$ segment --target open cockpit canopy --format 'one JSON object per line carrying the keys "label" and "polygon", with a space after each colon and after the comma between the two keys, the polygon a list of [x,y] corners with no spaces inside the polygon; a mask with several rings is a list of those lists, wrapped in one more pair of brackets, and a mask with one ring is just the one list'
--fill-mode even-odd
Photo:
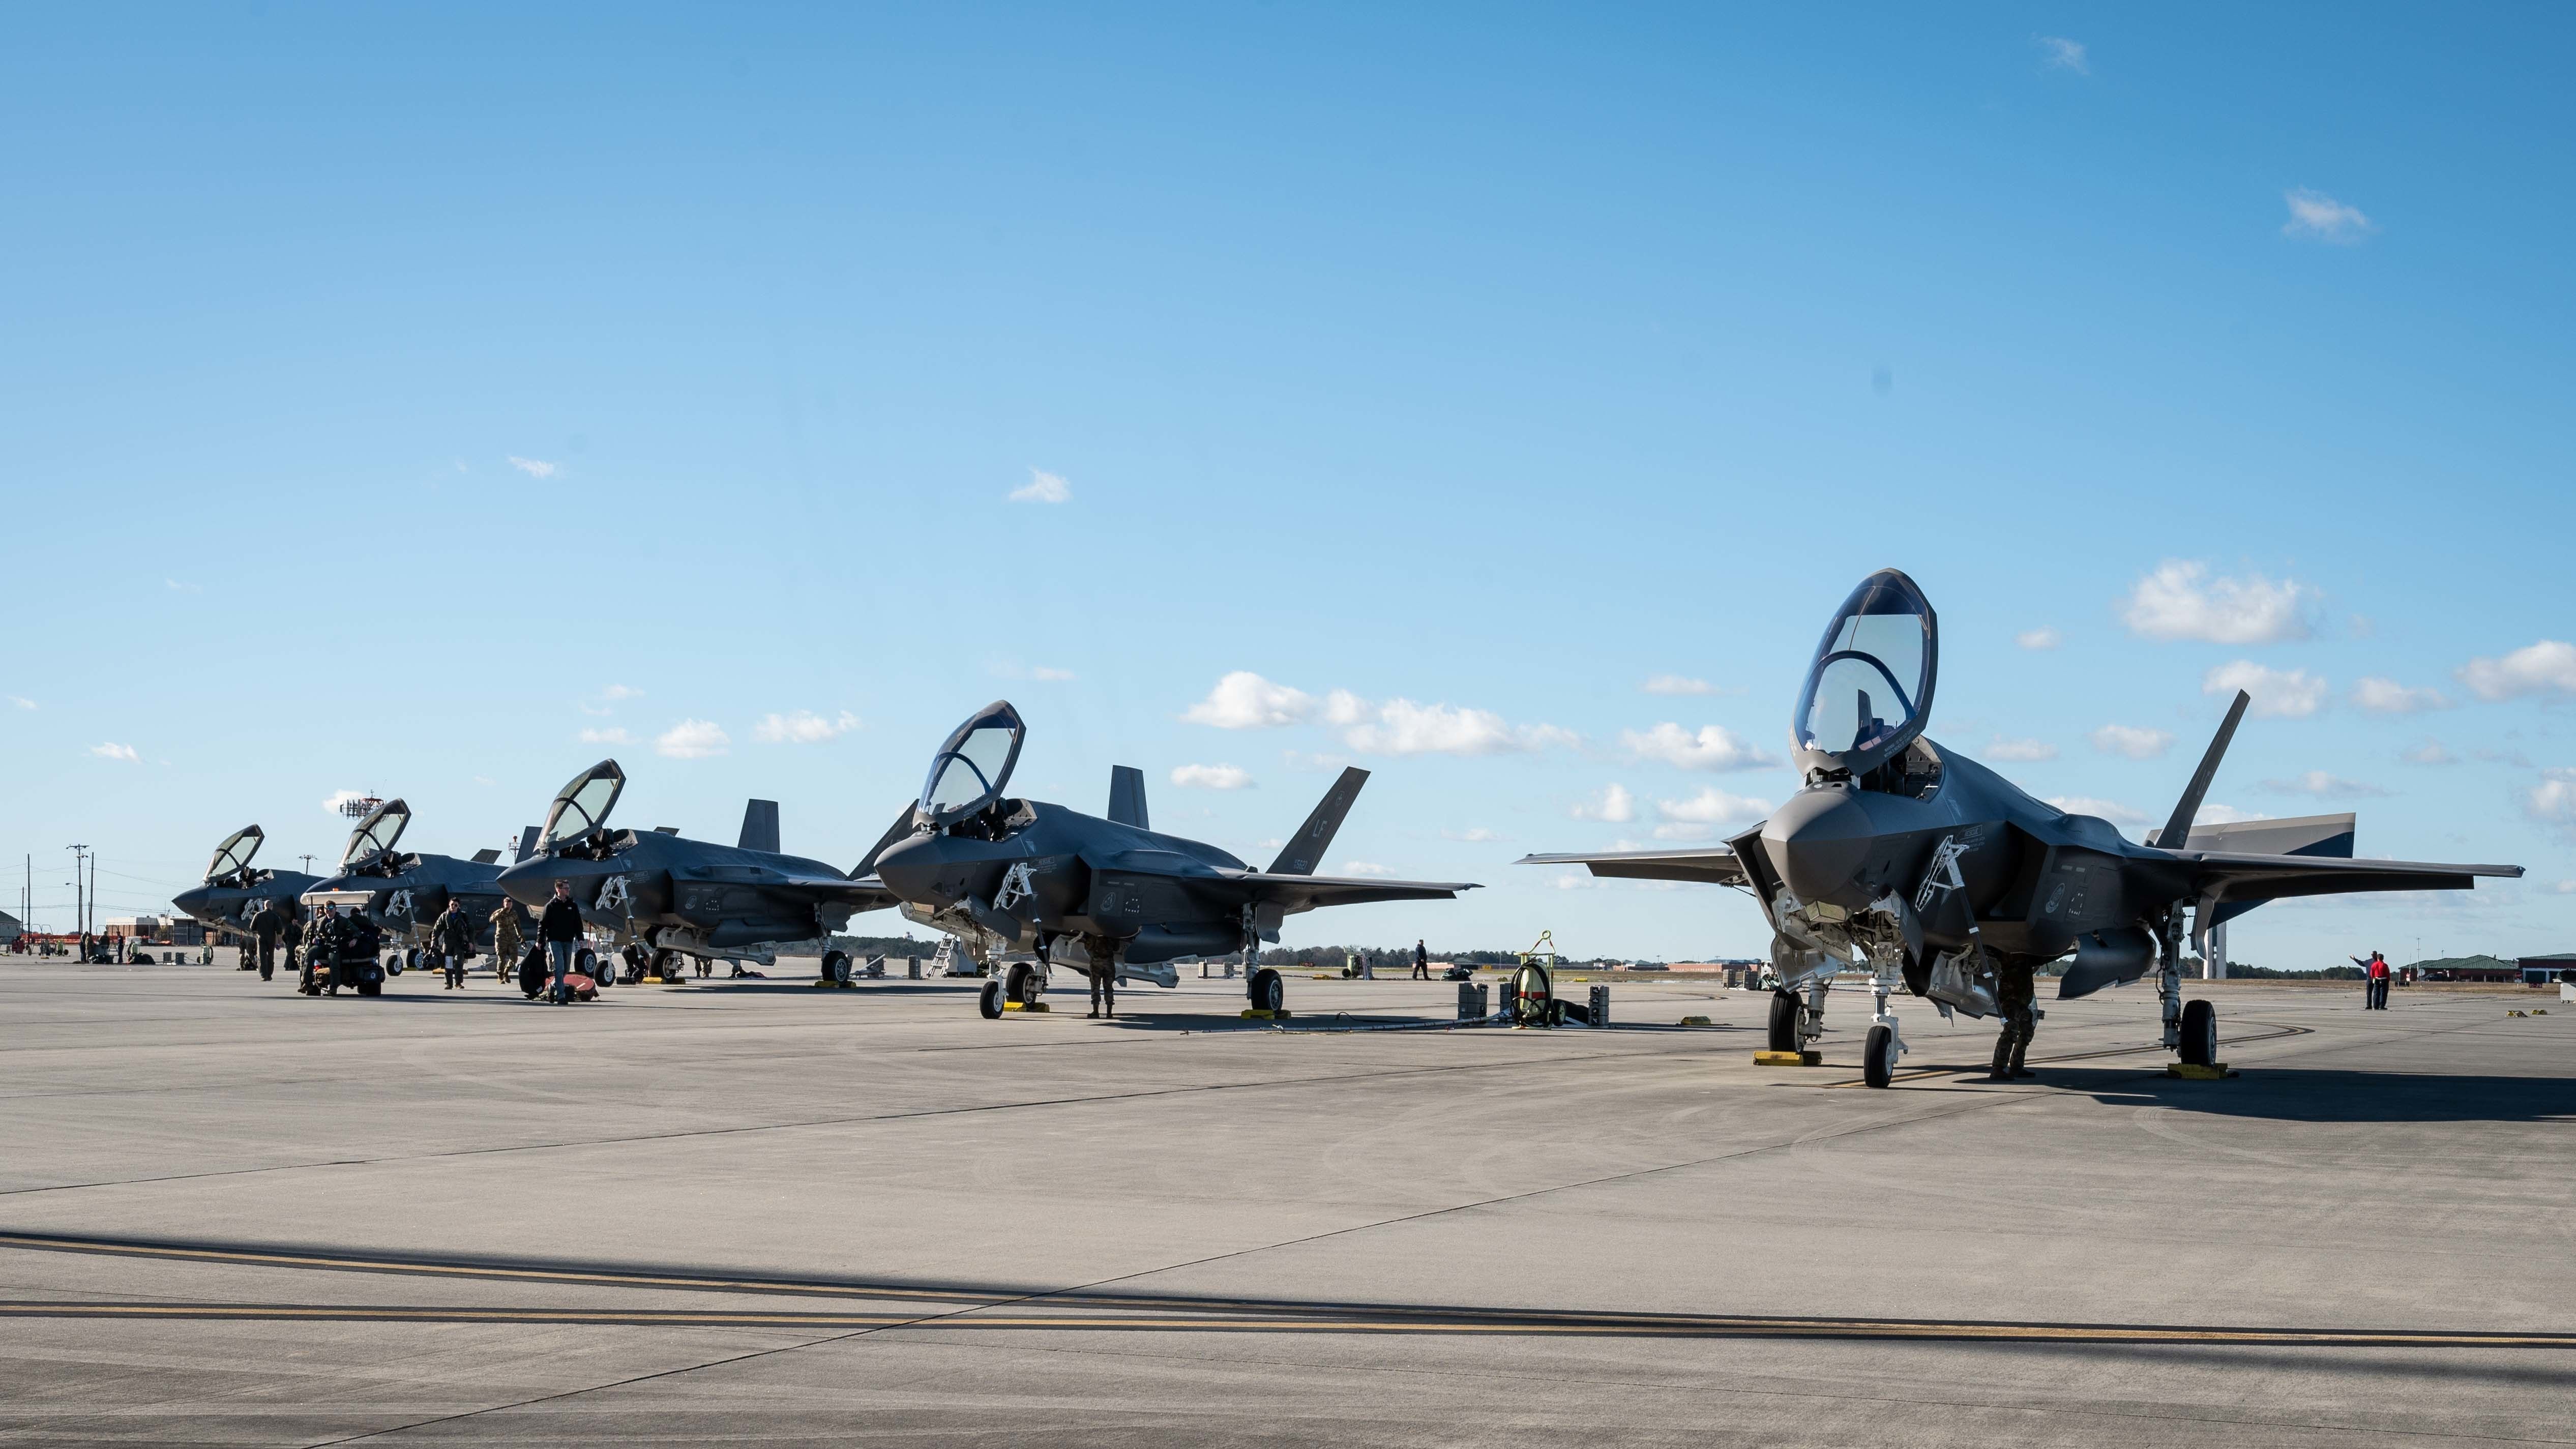
{"label": "open cockpit canopy", "polygon": [[612,759],[602,761],[577,775],[558,792],[550,807],[537,847],[541,850],[584,835],[604,825],[625,783],[621,767]]}
{"label": "open cockpit canopy", "polygon": [[403,799],[386,801],[367,815],[353,832],[339,864],[344,871],[382,853],[392,851],[407,826],[411,813]]}
{"label": "open cockpit canopy", "polygon": [[232,875],[247,867],[264,840],[264,833],[258,825],[251,825],[228,836],[216,848],[205,877],[208,882]]}
{"label": "open cockpit canopy", "polygon": [[1026,725],[1008,701],[995,701],[966,720],[946,739],[931,764],[916,810],[932,824],[942,826],[977,814],[1000,798],[1013,770],[1024,739]]}
{"label": "open cockpit canopy", "polygon": [[1893,757],[1919,734],[1927,721],[1937,673],[1937,617],[1918,587],[1902,572],[1886,568],[1867,577],[1845,601],[1824,633],[1797,704],[1792,732],[1803,769],[1846,770],[1858,778]]}

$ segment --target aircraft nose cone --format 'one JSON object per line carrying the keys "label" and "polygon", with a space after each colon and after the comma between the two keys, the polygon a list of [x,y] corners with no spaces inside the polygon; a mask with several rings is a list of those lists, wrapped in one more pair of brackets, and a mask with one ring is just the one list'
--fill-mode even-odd
{"label": "aircraft nose cone", "polygon": [[1868,904],[1856,876],[1869,857],[1875,833],[1871,817],[1848,790],[1816,789],[1800,792],[1764,823],[1762,843],[1780,877],[1801,901],[1826,901],[1854,909]]}
{"label": "aircraft nose cone", "polygon": [[202,885],[179,893],[172,898],[173,907],[192,919],[204,921],[204,911],[212,896],[212,888]]}
{"label": "aircraft nose cone", "polygon": [[875,861],[875,873],[887,888],[909,901],[949,904],[951,898],[933,888],[946,858],[942,838],[933,834],[907,839],[887,848]]}
{"label": "aircraft nose cone", "polygon": [[524,906],[540,910],[551,898],[555,882],[560,880],[572,882],[577,899],[582,876],[592,873],[595,862],[569,861],[546,855],[538,855],[505,868],[496,880],[506,895]]}

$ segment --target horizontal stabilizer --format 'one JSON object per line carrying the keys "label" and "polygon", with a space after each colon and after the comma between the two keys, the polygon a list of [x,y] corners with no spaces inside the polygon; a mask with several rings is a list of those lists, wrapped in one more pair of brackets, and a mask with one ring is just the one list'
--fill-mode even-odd
{"label": "horizontal stabilizer", "polygon": [[1699,848],[1586,853],[1549,853],[1524,856],[1518,863],[1532,865],[1573,864],[1586,865],[1595,877],[1688,881],[1729,885],[1749,885],[1748,873],[1736,852],[1726,847],[1703,847]]}
{"label": "horizontal stabilizer", "polygon": [[1114,766],[1106,818],[1113,822],[1141,829],[1150,829],[1143,771],[1132,766]]}
{"label": "horizontal stabilizer", "polygon": [[738,845],[739,849],[774,854],[780,853],[779,807],[776,801],[751,799],[747,803]]}

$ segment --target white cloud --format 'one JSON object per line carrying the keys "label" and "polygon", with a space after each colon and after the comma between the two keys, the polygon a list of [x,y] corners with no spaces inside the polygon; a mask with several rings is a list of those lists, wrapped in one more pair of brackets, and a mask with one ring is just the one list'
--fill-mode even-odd
{"label": "white cloud", "polygon": [[172,578],[165,578],[165,586],[168,590],[187,592],[202,592],[202,587],[196,584],[182,582]]}
{"label": "white cloud", "polygon": [[343,813],[342,807],[353,801],[367,798],[365,792],[349,789],[334,790],[321,804],[326,813],[337,815]]}
{"label": "white cloud", "polygon": [[550,479],[560,470],[556,463],[510,455],[507,459],[508,464],[532,477],[540,479]]}
{"label": "white cloud", "polygon": [[1346,727],[1360,723],[1367,718],[1371,707],[1368,702],[1349,690],[1336,688],[1328,694],[1324,702],[1323,717],[1327,723],[1337,727]]}
{"label": "white cloud", "polygon": [[2351,702],[2357,707],[2371,713],[2400,715],[2452,707],[2453,701],[2439,691],[2429,687],[2409,688],[2385,677],[2369,676],[2358,681],[2350,693]]}
{"label": "white cloud", "polygon": [[860,718],[850,711],[843,711],[829,718],[800,708],[783,714],[769,713],[754,727],[754,739],[760,742],[806,744],[824,742],[861,725]]}
{"label": "white cloud", "polygon": [[1378,877],[1392,877],[1397,873],[1391,868],[1381,864],[1359,860],[1348,860],[1343,863],[1340,869],[1341,874],[1347,876]]}
{"label": "white cloud", "polygon": [[2576,895],[2576,879],[2560,880],[2551,887],[2551,894],[2570,895]]}
{"label": "white cloud", "polygon": [[1612,783],[1596,794],[1572,806],[1567,813],[1574,818],[1594,820],[1612,823],[1628,823],[1636,818],[1634,796],[1620,784]]}
{"label": "white cloud", "polygon": [[641,698],[645,696],[645,690],[620,683],[610,685],[603,690],[601,698],[613,702]]}
{"label": "white cloud", "polygon": [[2544,770],[2542,779],[2527,789],[2524,798],[2525,812],[2531,819],[2552,827],[2572,839],[2576,839],[2576,769],[2560,767]]}
{"label": "white cloud", "polygon": [[1031,676],[1034,680],[1056,682],[1071,681],[1077,677],[1072,670],[1040,666],[1032,669]]}
{"label": "white cloud", "polygon": [[12,695],[8,696],[11,703],[22,710],[35,710],[39,707],[36,702],[29,698],[21,696]]}
{"label": "white cloud", "polygon": [[1715,686],[1705,680],[1674,674],[1660,674],[1648,678],[1641,686],[1643,692],[1653,695],[1680,696],[1704,696],[1716,693]]}
{"label": "white cloud", "polygon": [[1190,764],[1175,768],[1170,775],[1170,782],[1179,787],[1230,791],[1250,787],[1255,783],[1247,771],[1229,764],[1206,765]]}
{"label": "white cloud", "polygon": [[1696,823],[1667,823],[1654,826],[1651,833],[1655,839],[1662,841],[1687,842],[1705,841],[1714,835],[1714,829],[1711,825]]}
{"label": "white cloud", "polygon": [[1574,890],[1604,888],[1609,882],[1583,872],[1564,872],[1549,881],[1550,887],[1561,890]]}
{"label": "white cloud", "polygon": [[2243,659],[2211,669],[2204,677],[2204,694],[2231,695],[2240,689],[2252,696],[2250,711],[2257,718],[2306,718],[2315,715],[2325,704],[2329,690],[2326,679],[2303,670],[2274,670]]}
{"label": "white cloud", "polygon": [[108,759],[139,763],[139,753],[130,745],[109,742],[91,746],[87,752],[94,756]]}
{"label": "white cloud", "polygon": [[2137,826],[2150,823],[2148,817],[2119,803],[2097,797],[2077,796],[2046,796],[2047,803],[2067,813],[2094,816],[2117,825]]}
{"label": "white cloud", "polygon": [[1712,824],[1749,824],[1768,815],[1772,808],[1769,802],[1755,797],[1733,795],[1713,787],[1705,787],[1696,795],[1684,800],[1662,800],[1657,803],[1657,812],[1664,821]]}
{"label": "white cloud", "polygon": [[688,717],[659,736],[655,741],[657,752],[666,757],[684,759],[706,758],[728,753],[730,740],[725,731],[713,722]]}
{"label": "white cloud", "polygon": [[1663,722],[1646,731],[1622,731],[1622,746],[1636,759],[1657,761],[1685,769],[1724,771],[1777,766],[1779,759],[1749,744],[1717,724],[1705,725],[1694,734],[1676,723]]}
{"label": "white cloud", "polygon": [[2233,644],[2256,644],[2308,638],[2306,601],[2315,591],[2290,579],[2275,582],[2258,573],[2240,578],[2209,578],[2205,564],[2184,560],[2167,560],[2139,580],[2119,610],[2125,623],[2138,636],[2165,641],[2188,640]]}
{"label": "white cloud", "polygon": [[1274,683],[1252,672],[1239,670],[1224,675],[1206,698],[1183,713],[1184,721],[1226,729],[1240,729],[1285,726],[1305,720],[1314,712],[1315,700],[1300,690]]}
{"label": "white cloud", "polygon": [[1550,745],[1572,745],[1580,742],[1572,732],[1548,724],[1512,726],[1492,711],[1441,704],[1423,705],[1400,697],[1376,706],[1374,721],[1354,725],[1344,732],[1344,744],[1359,752],[1398,755],[1433,753],[1472,756],[1537,750]]}
{"label": "white cloud", "polygon": [[2274,819],[2269,814],[2244,810],[2218,803],[2209,803],[2202,806],[2195,818],[2194,824],[2218,825]]}
{"label": "white cloud", "polygon": [[2389,792],[2378,787],[2332,775],[2322,770],[2310,770],[2300,775],[2285,779],[2265,779],[2261,788],[2276,793],[2309,795],[2322,799],[2373,798],[2387,796]]}
{"label": "white cloud", "polygon": [[623,726],[603,729],[585,728],[579,731],[577,738],[580,743],[594,744],[623,745],[633,743],[632,737]]}
{"label": "white cloud", "polygon": [[1467,842],[1493,842],[1502,841],[1509,838],[1496,831],[1483,827],[1470,827],[1462,831],[1454,832],[1443,830],[1443,838]]}
{"label": "white cloud", "polygon": [[2040,36],[2035,38],[2043,53],[2044,63],[2053,68],[2063,69],[2082,75],[2090,75],[2086,46],[2082,43],[2068,38],[2052,36]]}
{"label": "white cloud", "polygon": [[2576,695],[2576,644],[2544,639],[2497,659],[2477,658],[2455,672],[2464,685],[2483,700],[2498,701],[2530,694]]}
{"label": "white cloud", "polygon": [[2324,193],[2308,188],[2295,188],[2282,194],[2290,215],[2282,228],[2282,234],[2295,237],[2308,237],[2336,243],[2354,243],[2377,228],[2363,212]]}
{"label": "white cloud", "polygon": [[2098,752],[2139,760],[2157,758],[2165,754],[2174,738],[2171,732],[2159,729],[2110,724],[2092,731],[2088,737]]}
{"label": "white cloud", "polygon": [[2058,750],[2054,745],[2035,739],[2010,739],[1997,735],[1984,752],[1987,758],[2010,762],[2036,762],[2057,758]]}
{"label": "white cloud", "polygon": [[2418,765],[2446,765],[2458,762],[2460,756],[2439,741],[2428,737],[2416,745],[2402,752],[2400,758],[2405,762]]}
{"label": "white cloud", "polygon": [[2019,647],[2029,650],[2050,650],[2058,647],[2062,640],[2060,631],[2052,627],[2043,626],[2021,631],[2015,635],[2015,642]]}
{"label": "white cloud", "polygon": [[1070,484],[1061,476],[1031,467],[1031,482],[1010,492],[1009,500],[1053,504],[1068,502],[1071,496]]}

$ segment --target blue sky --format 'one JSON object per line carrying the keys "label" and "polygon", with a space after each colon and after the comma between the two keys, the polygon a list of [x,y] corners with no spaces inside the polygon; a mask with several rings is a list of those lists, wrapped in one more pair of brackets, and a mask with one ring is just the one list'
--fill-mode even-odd
{"label": "blue sky", "polygon": [[1097,809],[1112,763],[1146,768],[1158,823],[1263,859],[1347,759],[1376,771],[1331,864],[1485,883],[1469,900],[1301,917],[1289,939],[1513,945],[1549,927],[1569,951],[1676,957],[1761,950],[1759,915],[1731,893],[1565,885],[1516,856],[1729,829],[1794,787],[1779,758],[1800,666],[1829,610],[1872,567],[1905,567],[1943,614],[1938,738],[2050,796],[2161,819],[2240,676],[2262,686],[2212,800],[2244,815],[2359,809],[2362,853],[2524,863],[2529,880],[2469,897],[2271,906],[2235,927],[2236,958],[2297,968],[2360,952],[2576,949],[2576,657],[2563,392],[2570,368],[2567,22],[2381,10],[1841,9],[1830,14],[1591,8],[264,7],[22,10],[0,55],[0,119],[14,142],[0,246],[0,443],[15,550],[0,671],[0,851],[37,856],[39,906],[63,898],[67,841],[99,847],[111,908],[153,909],[232,827],[259,820],[277,857],[338,851],[337,791],[405,795],[423,849],[496,845],[580,767],[614,753],[633,778],[620,819],[729,838],[748,794],[779,798],[791,849],[853,861],[909,798],[938,735],[997,694],[1030,716],[1024,792]]}

